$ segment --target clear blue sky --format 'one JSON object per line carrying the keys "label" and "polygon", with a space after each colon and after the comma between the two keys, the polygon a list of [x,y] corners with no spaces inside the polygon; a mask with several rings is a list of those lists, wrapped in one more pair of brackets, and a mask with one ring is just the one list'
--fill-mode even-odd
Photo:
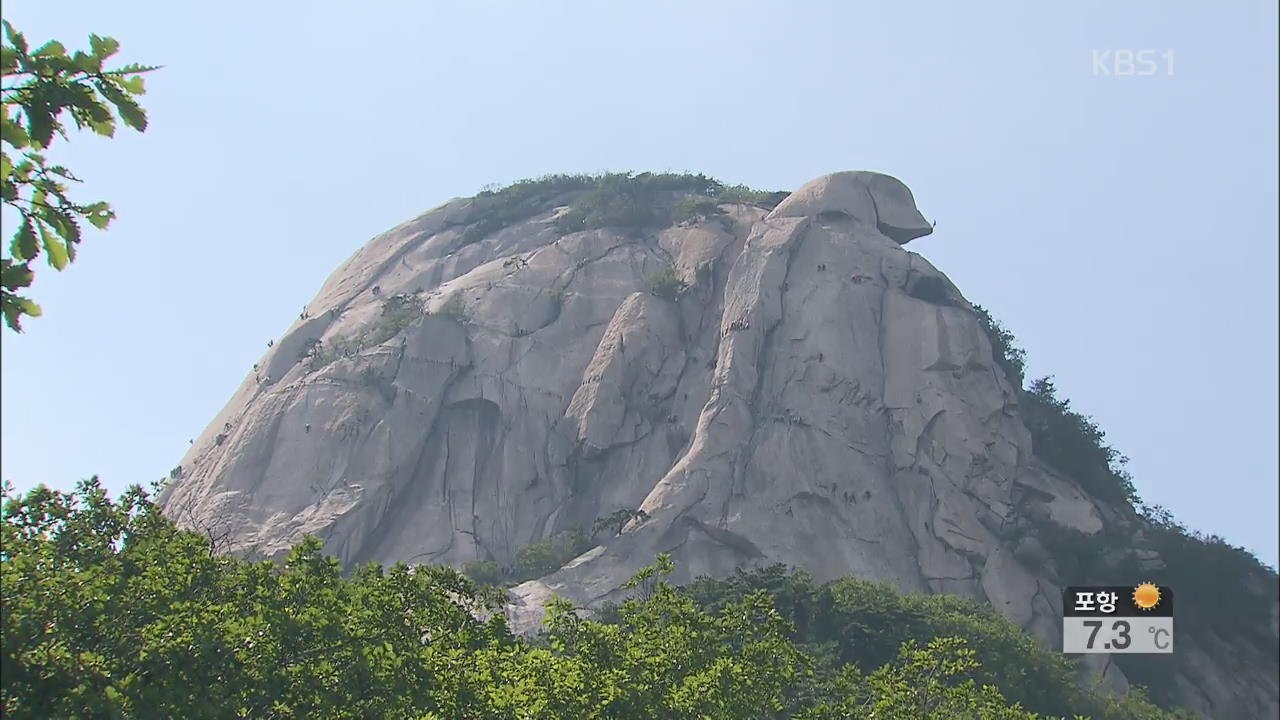
{"label": "clear blue sky", "polygon": [[[763,188],[790,189],[831,170],[874,169],[902,178],[939,231],[911,244],[1009,327],[1027,350],[1032,374],[1055,374],[1060,389],[1128,455],[1139,492],[1194,528],[1221,534],[1277,563],[1277,11],[1274,1],[1192,2],[631,2],[227,2],[205,3],[6,0],[3,11],[35,42],[55,37],[78,49],[92,31],[121,40],[124,60],[166,65],[147,81],[151,130],[110,141],[78,136],[54,154],[86,179],[78,197],[111,201],[120,218],[107,233],[91,233],[70,270],[39,272],[34,293],[47,312],[20,337],[3,333],[3,477],[24,488],[41,481],[63,488],[96,472],[112,490],[165,475],[333,269],[370,237],[454,196],[471,195],[483,185],[553,172],[688,169]],[[1173,50],[1172,76],[1162,55],[1154,77],[1095,76],[1094,50]]]}

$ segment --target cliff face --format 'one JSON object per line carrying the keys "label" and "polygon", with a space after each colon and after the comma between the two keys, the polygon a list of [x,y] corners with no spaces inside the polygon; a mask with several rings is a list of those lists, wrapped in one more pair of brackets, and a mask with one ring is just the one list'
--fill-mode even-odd
{"label": "cliff face", "polygon": [[[181,521],[227,531],[235,547],[274,555],[313,533],[342,561],[459,564],[488,558],[510,566],[516,548],[559,533],[582,529],[621,506],[646,513],[554,573],[514,588],[512,618],[517,630],[533,627],[552,592],[589,607],[621,596],[620,585],[661,551],[675,555],[676,581],[780,562],[806,568],[820,581],[847,575],[888,580],[903,590],[956,594],[983,600],[1052,646],[1061,641],[1061,587],[1020,528],[1026,515],[1091,534],[1125,517],[1037,460],[1012,387],[993,359],[992,347],[970,305],[943,274],[901,244],[931,232],[905,185],[885,175],[849,172],[819,177],[771,209],[728,202],[679,222],[565,232],[575,191],[538,196],[503,228],[484,225],[504,201],[500,195],[455,200],[372,240],[334,273],[297,323],[277,341],[184,459],[162,502]],[[1214,638],[1188,639],[1178,650],[1186,705],[1214,713],[1243,698],[1256,717],[1274,716],[1280,690],[1267,666],[1228,670]],[[1092,666],[1118,689],[1126,685],[1120,669],[1093,655]]]}

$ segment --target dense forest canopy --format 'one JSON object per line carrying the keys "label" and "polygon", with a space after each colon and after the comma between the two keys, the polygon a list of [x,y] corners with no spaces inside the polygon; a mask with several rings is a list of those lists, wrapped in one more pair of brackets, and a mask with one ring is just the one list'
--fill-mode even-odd
{"label": "dense forest canopy", "polygon": [[209,536],[176,528],[137,486],[113,501],[94,479],[67,494],[40,487],[19,498],[8,493],[3,516],[2,652],[0,700],[7,718],[725,718],[850,718],[1031,720],[1044,714],[1130,720],[1171,717],[1136,692],[1117,700],[1074,684],[1070,660],[1047,651],[989,609],[949,597],[904,597],[885,587],[849,579],[819,587],[803,574],[771,568],[677,588],[662,580],[673,564],[663,555],[629,582],[635,596],[596,619],[583,619],[563,600],[549,606],[545,633],[529,640],[510,634],[499,594],[446,567],[365,564],[348,575],[309,537],[280,564],[220,554]]}

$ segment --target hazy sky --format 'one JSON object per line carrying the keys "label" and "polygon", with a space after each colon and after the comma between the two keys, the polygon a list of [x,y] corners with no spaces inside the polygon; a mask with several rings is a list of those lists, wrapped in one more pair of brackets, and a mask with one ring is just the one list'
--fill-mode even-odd
{"label": "hazy sky", "polygon": [[[51,153],[86,179],[76,197],[111,201],[120,217],[107,233],[90,233],[67,272],[38,271],[33,297],[46,309],[22,337],[3,330],[3,476],[23,489],[41,481],[64,488],[96,472],[112,490],[165,475],[333,270],[372,236],[455,196],[474,194],[481,186],[554,172],[686,169],[767,189],[792,189],[819,175],[845,169],[875,169],[903,179],[938,232],[910,244],[1011,329],[1028,352],[1031,374],[1055,374],[1059,389],[1127,455],[1139,492],[1194,528],[1223,535],[1274,565],[1277,559],[1277,14],[1274,0],[1220,2],[632,2],[133,2],[6,0],[3,12],[36,43],[56,37],[75,50],[95,31],[121,40],[122,60],[165,65],[147,80],[151,129],[108,141],[81,135]],[[1153,50],[1154,75],[1124,75],[1124,51]],[[1106,76],[1094,66],[1095,50],[1109,63]]]}

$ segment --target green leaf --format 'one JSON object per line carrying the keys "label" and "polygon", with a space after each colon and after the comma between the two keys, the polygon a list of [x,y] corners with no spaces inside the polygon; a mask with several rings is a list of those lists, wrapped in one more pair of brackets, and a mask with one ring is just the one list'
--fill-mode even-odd
{"label": "green leaf", "polygon": [[60,165],[57,165],[47,168],[46,172],[50,174],[65,178],[75,182],[83,182],[79,178],[74,175],[70,170]]}
{"label": "green leaf", "polygon": [[73,67],[81,72],[88,74],[97,72],[101,69],[102,61],[91,54],[87,54],[82,51],[77,50],[72,55],[70,62]]}
{"label": "green leaf", "polygon": [[109,224],[116,216],[107,203],[103,202],[97,202],[85,207],[85,217],[94,227],[100,230],[106,229]]}
{"label": "green leaf", "polygon": [[39,317],[42,313],[41,308],[29,299],[4,291],[0,296],[0,300],[6,324],[14,331],[21,333],[20,317],[24,314],[34,317]]}
{"label": "green leaf", "polygon": [[61,236],[68,245],[80,242],[81,238],[80,229],[74,218],[65,212],[57,209],[46,208],[41,214],[42,219]]}
{"label": "green leaf", "polygon": [[81,241],[81,233],[79,225],[75,220],[75,218],[67,215],[62,215],[62,230],[59,234],[65,239],[68,244],[77,243]]}
{"label": "green leaf", "polygon": [[138,74],[124,79],[120,81],[120,85],[129,93],[135,95],[140,95],[145,94],[145,87],[144,78]]}
{"label": "green leaf", "polygon": [[16,186],[31,184],[31,177],[36,166],[32,159],[36,154],[28,152],[23,159],[12,169],[10,174],[6,179],[5,188],[12,189],[16,192]]}
{"label": "green leaf", "polygon": [[12,163],[8,155],[2,151],[0,151],[0,178],[3,178],[4,183],[9,183],[9,177],[12,170]]}
{"label": "green leaf", "polygon": [[56,121],[50,107],[43,103],[33,103],[26,106],[27,118],[27,133],[31,142],[39,148],[45,148],[49,146],[56,126]]}
{"label": "green leaf", "polygon": [[26,56],[28,52],[28,46],[23,34],[15,30],[9,22],[6,20],[2,23],[7,36],[10,41],[17,50],[20,56]]}
{"label": "green leaf", "polygon": [[104,120],[98,120],[94,118],[90,118],[87,124],[95,133],[107,137],[114,137],[115,125],[114,118],[108,118]]}
{"label": "green leaf", "polygon": [[59,104],[91,112],[95,106],[101,105],[93,91],[86,85],[77,83],[67,88],[65,92],[60,94],[58,98]]}
{"label": "green leaf", "polygon": [[0,272],[0,284],[6,290],[13,290],[30,286],[35,275],[26,262],[16,263],[6,257],[3,261],[3,268]]}
{"label": "green leaf", "polygon": [[16,51],[8,45],[0,47],[0,69],[6,75],[14,73],[18,66],[18,59]]}
{"label": "green leaf", "polygon": [[100,122],[111,121],[114,127],[114,118],[109,109],[95,98],[94,102],[86,109],[92,122]]}
{"label": "green leaf", "polygon": [[113,84],[107,83],[98,83],[98,88],[107,99],[114,104],[126,125],[140,131],[145,131],[147,124],[147,119],[144,111],[126,94]]}
{"label": "green leaf", "polygon": [[51,266],[60,271],[64,269],[70,260],[68,256],[68,245],[61,242],[48,230],[44,222],[37,223],[43,245],[48,255],[47,260]]}
{"label": "green leaf", "polygon": [[99,60],[104,60],[115,54],[119,48],[119,42],[112,38],[108,37],[103,37],[93,34],[89,36],[92,55]]}
{"label": "green leaf", "polygon": [[28,260],[38,256],[39,248],[31,217],[25,217],[11,244],[11,255],[18,260]]}
{"label": "green leaf", "polygon": [[22,329],[19,322],[20,310],[13,296],[6,292],[0,295],[0,306],[2,306],[5,322],[15,332],[21,333]]}
{"label": "green leaf", "polygon": [[155,70],[161,69],[165,66],[146,66],[135,63],[131,63],[104,73],[107,75],[131,75],[141,73],[151,72]]}
{"label": "green leaf", "polygon": [[65,57],[66,53],[65,47],[58,41],[54,40],[50,40],[32,53],[32,57]]}
{"label": "green leaf", "polygon": [[16,119],[8,117],[7,108],[3,117],[0,117],[0,140],[9,144],[16,149],[22,149],[26,147],[30,144],[29,136],[22,126]]}
{"label": "green leaf", "polygon": [[133,102],[122,102],[116,104],[122,118],[126,124],[138,131],[145,131],[147,124],[147,119],[144,110]]}

